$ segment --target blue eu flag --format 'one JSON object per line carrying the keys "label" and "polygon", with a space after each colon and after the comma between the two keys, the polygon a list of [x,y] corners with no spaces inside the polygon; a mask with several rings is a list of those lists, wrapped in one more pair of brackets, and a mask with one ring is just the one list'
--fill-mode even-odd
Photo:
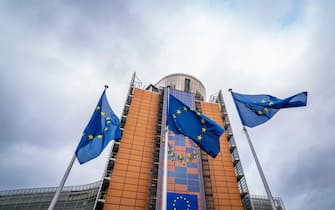
{"label": "blue eu flag", "polygon": [[170,130],[177,134],[182,134],[189,137],[191,139],[202,149],[208,154],[214,158],[215,158],[220,151],[220,143],[219,141],[220,137],[225,130],[215,122],[199,112],[188,106],[174,96],[170,94],[169,101],[169,112],[167,118],[167,123]]}
{"label": "blue eu flag", "polygon": [[306,106],[307,102],[307,92],[302,92],[292,96],[284,99],[280,99],[270,95],[261,94],[259,95],[248,95],[231,92],[234,101],[241,120],[242,124],[249,127],[254,127],[263,123],[264,123],[270,119],[282,108],[288,108],[295,107]]}
{"label": "blue eu flag", "polygon": [[83,133],[79,144],[77,148],[75,153],[78,161],[82,164],[95,158],[100,155],[103,150],[112,139],[117,139],[117,140],[121,138],[120,126],[120,122],[118,118],[114,113],[109,105],[104,91],[98,103],[90,120]]}
{"label": "blue eu flag", "polygon": [[186,194],[174,193],[167,193],[167,210],[198,210],[198,202],[197,195]]}

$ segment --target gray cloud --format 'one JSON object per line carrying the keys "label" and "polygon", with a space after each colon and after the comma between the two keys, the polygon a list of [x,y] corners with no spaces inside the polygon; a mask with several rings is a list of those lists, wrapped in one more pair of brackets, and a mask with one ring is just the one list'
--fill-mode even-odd
{"label": "gray cloud", "polygon": [[[335,103],[333,98],[335,73],[333,59],[335,28],[334,1],[274,1],[270,3],[240,0],[236,1],[195,1],[191,3],[176,1],[167,3],[144,1],[107,1],[53,2],[27,1],[23,2],[3,1],[0,5],[1,38],[0,43],[0,149],[0,189],[46,186],[57,186],[79,140],[79,136],[86,124],[105,84],[109,84],[108,97],[111,105],[117,114],[121,113],[132,71],[137,71],[139,77],[145,84],[154,83],[169,73],[182,72],[191,74],[201,79],[206,86],[208,95],[223,90],[250,190],[252,194],[265,194],[253,161],[234,106],[227,89],[232,87],[235,91],[250,93],[268,93],[283,98],[304,90],[309,92],[308,107],[282,110],[266,124],[249,130],[273,194],[282,197],[288,209],[330,209],[334,204],[334,187],[332,183],[334,159],[331,154],[334,149],[332,129],[334,125],[335,112],[331,108]],[[75,164],[67,184],[84,184],[101,179],[108,148],[100,157],[82,166]]]}

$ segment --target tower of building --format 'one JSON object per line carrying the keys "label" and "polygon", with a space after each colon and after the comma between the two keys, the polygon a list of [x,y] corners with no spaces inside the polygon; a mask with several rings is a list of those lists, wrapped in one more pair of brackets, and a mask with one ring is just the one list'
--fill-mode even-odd
{"label": "tower of building", "polygon": [[[121,125],[123,134],[120,142],[115,142],[112,147],[100,192],[98,196],[97,209],[161,209],[163,196],[166,191],[170,195],[177,195],[177,200],[182,195],[191,196],[197,200],[189,205],[194,209],[248,209],[250,205],[249,195],[242,167],[240,161],[221,92],[211,98],[210,102],[205,102],[206,94],[204,85],[195,77],[185,74],[172,74],[165,77],[155,84],[149,86],[145,89],[136,87],[136,77],[134,73],[130,85],[121,121]],[[170,87],[172,95],[178,98],[191,107],[195,108],[226,129],[220,140],[221,151],[215,159],[200,150],[192,140],[182,135],[176,135],[170,131],[165,139],[165,125],[167,101],[166,87]],[[167,173],[164,173],[164,161],[167,157]],[[163,180],[167,178],[167,189],[163,189]],[[168,151],[164,150],[164,143],[168,143]],[[172,206],[171,202],[167,204]]]}

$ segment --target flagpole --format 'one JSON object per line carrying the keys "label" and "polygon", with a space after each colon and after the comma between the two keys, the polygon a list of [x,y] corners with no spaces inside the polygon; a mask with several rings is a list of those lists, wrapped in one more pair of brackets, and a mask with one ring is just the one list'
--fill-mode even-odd
{"label": "flagpole", "polygon": [[162,210],[166,210],[167,206],[167,178],[168,172],[167,174],[168,166],[167,168],[168,162],[168,154],[167,156],[168,150],[168,127],[166,127],[165,135],[165,139],[164,156],[164,169],[163,177],[164,177],[163,181],[163,185],[162,206]]}
{"label": "flagpole", "polygon": [[245,126],[243,126],[243,130],[246,135],[248,142],[252,152],[254,158],[260,175],[264,185],[266,192],[271,204],[273,210],[275,210],[277,209],[275,205],[274,200],[267,182],[265,177],[261,166],[255,151],[248,132]]}
{"label": "flagpole", "polygon": [[[71,170],[73,165],[76,158],[76,154],[74,153],[72,158],[70,162],[62,179],[60,183],[52,200],[48,208],[48,210],[53,210],[59,197],[60,193],[63,188],[66,181]],[[104,86],[105,90],[108,88],[108,85],[106,85]]]}
{"label": "flagpole", "polygon": [[165,130],[165,135],[164,156],[164,160],[163,177],[163,187],[162,204],[162,210],[166,210],[167,208],[167,180],[168,172],[167,174],[168,168],[168,126],[166,122],[167,116],[169,113],[169,88],[167,88],[167,106],[165,120],[166,129]]}
{"label": "flagpole", "polygon": [[69,174],[74,162],[76,157],[75,154],[74,154],[67,169],[66,170],[66,171],[60,183],[58,188],[57,189],[55,194],[48,208],[48,210],[53,210],[59,197],[61,191],[64,186],[66,180]]}

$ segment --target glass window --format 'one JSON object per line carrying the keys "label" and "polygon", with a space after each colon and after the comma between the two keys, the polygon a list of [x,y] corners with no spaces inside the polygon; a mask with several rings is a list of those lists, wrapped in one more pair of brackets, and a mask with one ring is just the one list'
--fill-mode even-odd
{"label": "glass window", "polygon": [[186,92],[190,92],[190,79],[185,78],[184,87],[184,91]]}

